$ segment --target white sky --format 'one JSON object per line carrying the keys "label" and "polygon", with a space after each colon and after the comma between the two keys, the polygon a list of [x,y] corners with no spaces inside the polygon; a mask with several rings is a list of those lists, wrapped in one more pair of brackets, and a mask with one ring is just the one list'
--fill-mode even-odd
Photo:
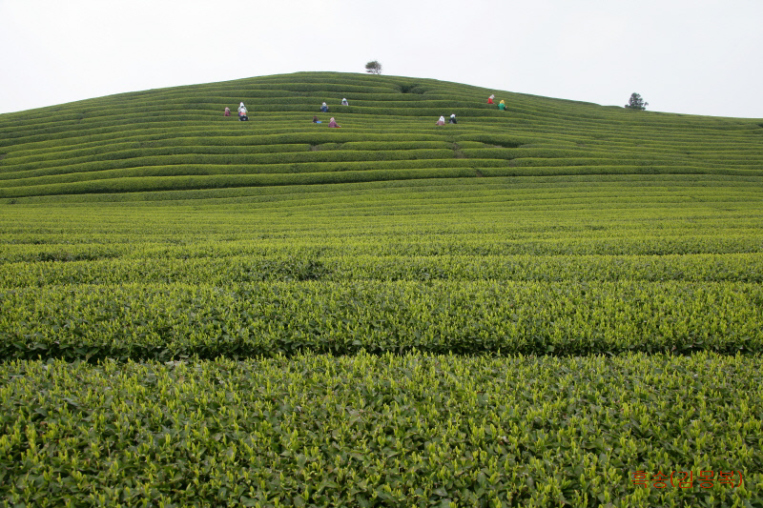
{"label": "white sky", "polygon": [[706,115],[763,118],[763,0],[373,0],[0,0],[0,114],[117,93],[299,71],[362,72],[370,59],[383,64],[383,74],[439,79],[510,91],[620,106],[636,91],[650,104],[648,110]]}

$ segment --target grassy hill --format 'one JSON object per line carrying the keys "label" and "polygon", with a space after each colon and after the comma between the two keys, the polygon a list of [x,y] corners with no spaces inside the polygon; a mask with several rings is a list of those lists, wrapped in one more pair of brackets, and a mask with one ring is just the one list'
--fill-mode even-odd
{"label": "grassy hill", "polygon": [[[763,121],[639,112],[422,79],[331,73],[300,73],[118,95],[0,116],[0,470],[0,506],[763,506]],[[249,123],[234,118],[240,100],[249,107]],[[453,113],[458,125],[434,126],[438,116]],[[485,102],[492,92],[509,107],[503,112]],[[331,115],[343,128],[328,129]]]}
{"label": "grassy hill", "polygon": [[[360,182],[431,178],[560,175],[612,175],[643,174],[760,176],[763,166],[763,128],[760,121],[651,113],[509,93],[497,94],[508,103],[506,112],[485,103],[490,90],[444,82],[408,78],[321,73],[302,73],[119,95],[26,112],[2,115],[0,124],[0,198],[8,198],[200,189],[241,188],[279,185]],[[234,114],[239,100],[248,104],[251,122],[238,122]],[[454,113],[461,122],[456,126],[435,127],[436,118]],[[343,129],[327,129],[329,116],[336,116]],[[329,115],[317,111],[324,100],[330,105]],[[221,111],[230,106],[235,117],[224,118]],[[323,125],[311,124],[313,114],[323,118]],[[347,108],[339,105],[344,96],[351,102]],[[207,195],[226,196],[226,191]]]}

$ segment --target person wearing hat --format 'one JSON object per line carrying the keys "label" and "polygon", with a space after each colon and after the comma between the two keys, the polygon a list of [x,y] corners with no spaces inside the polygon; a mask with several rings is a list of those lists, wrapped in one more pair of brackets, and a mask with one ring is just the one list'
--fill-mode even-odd
{"label": "person wearing hat", "polygon": [[346,98],[343,98],[341,104],[341,105],[346,106],[350,105],[349,104]]}
{"label": "person wearing hat", "polygon": [[238,109],[238,113],[240,121],[248,121],[247,110],[247,109],[242,101]]}
{"label": "person wearing hat", "polygon": [[456,116],[455,114],[451,114],[449,122],[451,124],[457,124]]}
{"label": "person wearing hat", "polygon": [[436,123],[437,126],[444,125],[445,125],[445,121],[444,116],[441,116],[437,122]]}
{"label": "person wearing hat", "polygon": [[333,116],[330,120],[329,125],[330,128],[339,128],[342,127],[338,125]]}
{"label": "person wearing hat", "polygon": [[487,104],[494,104],[493,99],[495,98],[494,94],[491,94],[488,99]]}
{"label": "person wearing hat", "polygon": [[328,106],[326,102],[323,102],[320,109],[321,109],[322,112],[328,112]]}
{"label": "person wearing hat", "polygon": [[499,110],[504,110],[506,109],[506,105],[504,100],[501,100],[499,104]]}

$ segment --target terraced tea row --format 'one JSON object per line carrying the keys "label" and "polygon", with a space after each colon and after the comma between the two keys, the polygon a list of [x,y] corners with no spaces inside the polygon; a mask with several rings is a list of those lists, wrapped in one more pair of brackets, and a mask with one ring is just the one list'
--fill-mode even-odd
{"label": "terraced tea row", "polygon": [[[0,356],[7,359],[65,358],[69,360],[113,358],[123,360],[270,356],[281,353],[290,354],[308,349],[317,352],[349,354],[364,350],[376,353],[419,350],[435,353],[611,354],[632,351],[674,351],[763,352],[763,290],[759,284],[666,282],[530,283],[500,282],[399,282],[355,281],[343,283],[317,282],[274,282],[209,286],[197,284],[152,284],[86,285],[0,290],[0,302],[4,308],[0,322]],[[320,273],[322,266],[306,268]]]}
{"label": "terraced tea row", "polygon": [[0,288],[40,287],[74,284],[98,285],[179,283],[224,286],[239,283],[267,281],[293,281],[318,280],[331,282],[374,280],[382,281],[485,280],[528,282],[606,282],[629,281],[661,282],[666,281],[763,283],[763,254],[628,256],[488,256],[458,255],[436,256],[390,256],[348,255],[340,257],[291,253],[286,255],[223,256],[213,250],[205,252],[205,257],[190,259],[157,257],[133,259],[100,259],[114,254],[108,251],[99,254],[92,250],[79,253],[61,249],[34,253],[26,256],[40,261],[1,265],[0,271]]}

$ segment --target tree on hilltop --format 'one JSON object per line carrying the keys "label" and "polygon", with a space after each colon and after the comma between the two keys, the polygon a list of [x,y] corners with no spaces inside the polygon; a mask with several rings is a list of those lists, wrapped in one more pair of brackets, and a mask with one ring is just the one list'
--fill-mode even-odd
{"label": "tree on hilltop", "polygon": [[629,103],[624,106],[626,108],[638,110],[645,110],[648,103],[643,100],[639,93],[633,93],[629,99]]}
{"label": "tree on hilltop", "polygon": [[366,64],[365,69],[366,67],[366,72],[374,74],[381,74],[382,66],[378,61],[371,61]]}

